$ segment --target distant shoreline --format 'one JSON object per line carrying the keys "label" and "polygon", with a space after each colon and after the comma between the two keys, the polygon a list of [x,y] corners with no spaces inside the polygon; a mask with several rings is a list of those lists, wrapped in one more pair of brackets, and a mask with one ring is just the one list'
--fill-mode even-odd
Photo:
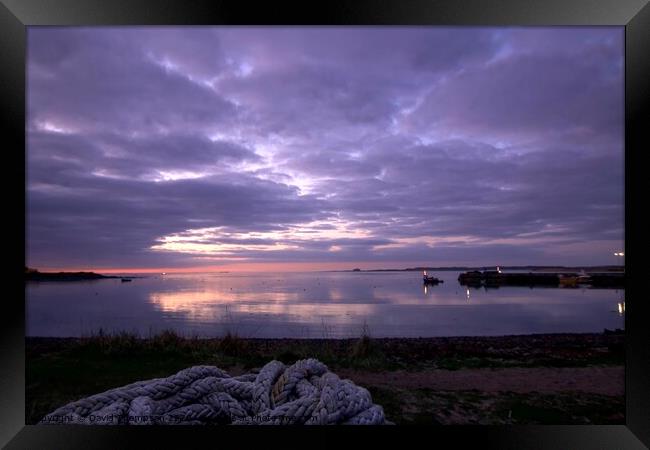
{"label": "distant shoreline", "polygon": [[38,270],[26,268],[25,273],[25,281],[61,281],[65,282],[70,281],[84,281],[104,279],[126,279],[141,278],[143,277],[129,276],[124,276],[104,275],[93,272],[39,272]]}
{"label": "distant shoreline", "polygon": [[[143,278],[146,276],[138,275],[104,275],[94,272],[87,271],[73,272],[41,272],[36,269],[25,268],[25,281],[68,281],[123,278]],[[352,269],[309,271],[315,273],[360,273],[403,272],[414,272],[429,271],[433,272],[452,271],[476,271],[493,270],[498,266],[452,266],[450,267],[418,267],[399,269],[394,268],[382,269],[364,269],[356,268]],[[611,266],[499,266],[500,269],[505,271],[510,270],[519,271],[524,270],[538,272],[578,272],[582,270],[589,272],[604,272],[625,273],[625,266]],[[230,273],[229,271],[209,272],[189,272],[192,273],[200,274],[209,273],[220,273],[218,274]],[[154,272],[148,276],[155,275]]]}
{"label": "distant shoreline", "polygon": [[[519,270],[542,271],[581,271],[579,270],[591,271],[624,272],[624,266],[605,265],[603,266],[499,266],[501,270]],[[498,266],[463,266],[451,267],[417,267],[401,269],[357,269],[333,270],[328,272],[396,272],[419,271],[427,270],[428,271],[462,271],[485,270],[491,270]]]}
{"label": "distant shoreline", "polygon": [[92,272],[58,272],[54,273],[42,272],[29,272],[25,274],[25,281],[73,281],[90,280],[116,278],[122,278],[117,276],[108,276],[99,274]]}

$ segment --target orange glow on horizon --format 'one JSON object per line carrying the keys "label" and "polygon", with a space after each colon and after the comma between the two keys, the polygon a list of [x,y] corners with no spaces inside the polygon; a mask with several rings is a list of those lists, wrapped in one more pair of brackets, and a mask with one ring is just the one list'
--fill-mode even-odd
{"label": "orange glow on horizon", "polygon": [[410,267],[426,265],[420,262],[407,263],[401,262],[376,262],[317,262],[295,263],[288,262],[278,263],[237,263],[214,266],[178,267],[109,267],[105,268],[99,267],[34,267],[41,272],[93,272],[103,274],[128,273],[185,273],[208,272],[289,272],[316,271],[341,270],[351,270],[358,267],[363,270],[382,269],[404,269]]}

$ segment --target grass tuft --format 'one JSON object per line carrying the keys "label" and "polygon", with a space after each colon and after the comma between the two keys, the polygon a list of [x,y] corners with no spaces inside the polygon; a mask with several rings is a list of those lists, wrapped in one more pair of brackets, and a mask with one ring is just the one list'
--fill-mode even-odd
{"label": "grass tuft", "polygon": [[241,356],[245,355],[248,350],[248,346],[246,341],[239,337],[236,333],[231,333],[229,330],[224,337],[219,340],[217,348],[221,352],[226,355],[231,356]]}
{"label": "grass tuft", "polygon": [[388,360],[386,356],[381,350],[375,341],[371,338],[368,325],[364,322],[361,333],[361,335],[352,345],[349,352],[349,361],[348,366],[353,367],[372,370],[386,367]]}
{"label": "grass tuft", "polygon": [[370,337],[369,328],[366,322],[364,322],[361,333],[361,335],[357,341],[352,346],[350,354],[352,358],[361,359],[371,357],[375,350],[376,350]]}
{"label": "grass tuft", "polygon": [[149,344],[155,349],[166,351],[174,351],[178,350],[190,341],[187,340],[178,334],[174,330],[168,329],[156,335],[151,338]]}

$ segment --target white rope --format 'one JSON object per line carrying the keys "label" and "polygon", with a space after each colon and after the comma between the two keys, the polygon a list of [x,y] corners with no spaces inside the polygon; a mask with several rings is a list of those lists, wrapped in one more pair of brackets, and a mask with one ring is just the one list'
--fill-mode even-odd
{"label": "white rope", "polygon": [[342,380],[322,363],[315,359],[304,359],[288,367],[278,361],[270,361],[257,374],[253,373],[232,377],[222,370],[213,366],[196,366],[185,369],[169,377],[137,382],[72,402],[45,416],[40,422],[47,424],[131,425],[148,424],[303,424],[311,425],[340,424],[386,424],[383,407],[373,404],[369,391],[348,380]]}

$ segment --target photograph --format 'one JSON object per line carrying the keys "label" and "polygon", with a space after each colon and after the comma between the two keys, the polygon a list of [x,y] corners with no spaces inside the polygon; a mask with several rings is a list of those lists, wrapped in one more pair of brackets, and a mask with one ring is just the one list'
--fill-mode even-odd
{"label": "photograph", "polygon": [[133,26],[28,26],[25,38],[25,424],[36,425],[626,425],[625,26]]}

